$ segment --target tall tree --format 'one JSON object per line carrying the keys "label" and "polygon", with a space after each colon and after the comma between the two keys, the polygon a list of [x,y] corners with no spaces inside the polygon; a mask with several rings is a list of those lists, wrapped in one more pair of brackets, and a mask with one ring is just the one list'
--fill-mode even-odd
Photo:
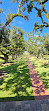
{"label": "tall tree", "polygon": [[0,45],[0,51],[1,55],[2,55],[4,56],[0,56],[1,59],[5,60],[5,63],[9,62],[8,61],[9,49],[10,43],[9,36],[10,30],[8,30],[6,29],[2,35],[2,41]]}
{"label": "tall tree", "polygon": [[23,53],[24,49],[25,49],[24,44],[24,40],[23,36],[24,32],[21,28],[16,28],[14,25],[10,34],[11,47],[12,58],[15,59],[13,58],[15,54],[16,56],[22,53]]}

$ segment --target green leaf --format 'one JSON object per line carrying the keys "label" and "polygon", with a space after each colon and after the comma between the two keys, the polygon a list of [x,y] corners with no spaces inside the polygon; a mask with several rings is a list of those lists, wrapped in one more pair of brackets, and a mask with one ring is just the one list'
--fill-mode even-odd
{"label": "green leaf", "polygon": [[48,14],[47,12],[46,17],[49,21],[49,13]]}

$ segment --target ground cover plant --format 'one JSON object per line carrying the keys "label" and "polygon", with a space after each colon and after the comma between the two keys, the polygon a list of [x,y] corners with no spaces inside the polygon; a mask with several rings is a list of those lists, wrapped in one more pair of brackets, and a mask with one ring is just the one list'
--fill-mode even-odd
{"label": "ground cover plant", "polygon": [[45,55],[43,59],[35,57],[36,56],[30,55],[29,56],[30,60],[32,63],[37,72],[45,85],[45,86],[49,93],[49,55]]}
{"label": "ground cover plant", "polygon": [[27,63],[26,57],[22,56],[19,58],[18,57],[18,62],[17,60],[16,64],[7,65],[1,66],[0,65],[0,70],[5,70],[7,75],[8,76],[4,77],[1,81],[0,79],[0,101],[6,101],[10,100],[8,101],[15,100],[23,100],[34,99],[33,94],[32,86],[30,77],[29,72],[28,66]]}

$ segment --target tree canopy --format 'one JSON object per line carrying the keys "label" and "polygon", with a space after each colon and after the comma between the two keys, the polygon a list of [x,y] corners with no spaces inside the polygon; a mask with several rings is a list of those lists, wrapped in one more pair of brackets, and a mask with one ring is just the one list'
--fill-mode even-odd
{"label": "tree canopy", "polygon": [[[33,9],[35,9],[37,13],[36,16],[41,18],[42,24],[39,24],[38,21],[34,24],[34,30],[40,29],[41,31],[43,28],[44,27],[49,27],[49,23],[47,23],[44,19],[45,15],[48,20],[49,18],[49,11],[48,13],[45,7],[45,4],[49,1],[47,0],[13,0],[10,2],[14,3],[13,2],[17,3],[18,8],[15,14],[10,13],[9,15],[8,13],[8,17],[7,17],[5,25],[2,27],[5,28],[13,19],[13,18],[18,16],[28,20],[28,17],[24,15],[23,14],[24,11],[27,11],[29,13],[33,11]],[[1,1],[0,3],[2,3]],[[2,11],[1,10],[1,12],[2,12]]]}
{"label": "tree canopy", "polygon": [[25,44],[25,50],[29,52],[29,53],[34,55],[38,57],[44,55],[45,54],[49,54],[49,35],[47,34],[43,34],[43,35],[42,37],[38,31],[38,35],[37,36],[32,33],[33,34],[28,34],[28,42],[26,39]]}
{"label": "tree canopy", "polygon": [[[3,34],[2,34],[2,40],[0,45],[0,53],[2,56],[0,56],[1,59],[5,60],[5,63],[8,62],[9,55],[12,55],[12,58],[14,60],[15,59],[15,56],[17,57],[18,55],[22,54],[24,51],[25,50],[25,46],[24,46],[24,38],[23,38],[24,31],[21,28],[18,28],[14,26],[12,27],[12,30],[9,29],[5,29]],[[3,56],[5,56],[3,57]]]}

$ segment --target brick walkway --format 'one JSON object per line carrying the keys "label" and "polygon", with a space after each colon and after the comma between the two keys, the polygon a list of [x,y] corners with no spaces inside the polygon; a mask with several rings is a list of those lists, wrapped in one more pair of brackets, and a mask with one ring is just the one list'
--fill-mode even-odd
{"label": "brick walkway", "polygon": [[0,102],[0,111],[49,111],[49,100],[31,100],[29,101],[19,101],[5,102]]}
{"label": "brick walkway", "polygon": [[49,93],[45,87],[45,86],[37,73],[31,63],[27,55],[28,66],[29,67],[30,79],[31,77],[32,86],[34,94],[35,100],[36,100],[49,99]]}

